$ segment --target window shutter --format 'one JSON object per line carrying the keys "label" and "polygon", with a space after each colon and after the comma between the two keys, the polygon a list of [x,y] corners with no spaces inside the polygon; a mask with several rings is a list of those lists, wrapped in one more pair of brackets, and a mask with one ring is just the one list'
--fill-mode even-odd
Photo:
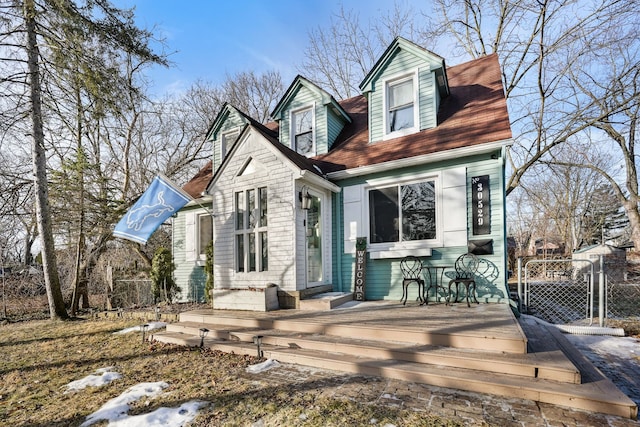
{"label": "window shutter", "polygon": [[343,202],[344,234],[344,253],[355,253],[355,248],[356,238],[364,236],[363,222],[363,190],[362,185],[356,185],[343,188]]}
{"label": "window shutter", "polygon": [[466,167],[459,167],[442,171],[442,196],[443,210],[443,247],[467,246],[467,200],[466,177]]}
{"label": "window shutter", "polygon": [[185,215],[185,259],[188,261],[197,261],[197,243],[198,237],[197,232],[198,232],[196,224],[197,216],[195,212],[186,212]]}

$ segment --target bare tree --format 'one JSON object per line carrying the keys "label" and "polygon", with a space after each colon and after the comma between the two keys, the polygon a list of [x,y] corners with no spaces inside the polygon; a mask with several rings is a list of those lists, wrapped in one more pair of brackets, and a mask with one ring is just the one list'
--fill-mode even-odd
{"label": "bare tree", "polygon": [[[251,72],[241,72],[226,76],[225,82],[221,85],[220,92],[220,100],[228,102],[258,121],[265,124],[269,120],[269,115],[275,106],[276,102],[282,97],[284,90],[282,79],[280,75],[277,71],[268,71],[260,75]],[[222,103],[220,103],[217,110],[221,107]]]}
{"label": "bare tree", "polygon": [[[435,5],[439,18],[428,34],[441,43],[455,39],[456,53],[474,58],[490,53],[498,53],[503,69],[503,78],[515,135],[516,144],[510,152],[511,173],[507,185],[507,195],[519,185],[524,174],[553,149],[608,115],[623,109],[628,99],[619,99],[617,105],[610,104],[609,109],[585,121],[581,111],[593,108],[595,101],[577,105],[572,103],[573,91],[570,82],[572,73],[586,61],[598,63],[607,50],[627,49],[638,41],[625,36],[621,38],[614,28],[638,27],[640,9],[638,3],[623,1],[596,1],[588,2],[573,0],[552,1],[511,0],[469,0],[462,2],[452,2],[448,0],[436,0]],[[611,76],[598,72],[593,83],[603,82]]]}
{"label": "bare tree", "polygon": [[359,84],[375,63],[378,58],[395,37],[400,35],[420,43],[423,30],[419,13],[395,1],[392,9],[379,12],[378,16],[369,22],[364,22],[354,10],[347,10],[342,6],[332,17],[328,28],[318,27],[309,31],[309,44],[305,51],[305,58],[299,68],[303,75],[340,99],[350,98],[360,93]]}
{"label": "bare tree", "polygon": [[[53,97],[58,94],[56,83],[70,76],[74,78],[90,75],[101,62],[96,47],[110,53],[124,51],[162,63],[164,59],[151,51],[148,44],[150,33],[138,29],[133,23],[133,13],[114,8],[107,0],[92,1],[88,4],[77,4],[70,0],[36,2],[32,0],[18,1],[5,1],[0,4],[3,15],[1,22],[0,43],[6,53],[1,77],[9,89],[3,93],[3,99],[8,103],[14,103],[16,120],[8,125],[26,129],[22,121],[28,118],[31,124],[29,134],[32,144],[32,158],[38,232],[42,248],[42,261],[51,319],[68,317],[62,297],[56,259],[50,207],[47,167],[47,152],[50,147],[58,148],[56,139],[47,140],[46,129]],[[27,101],[22,95],[27,92]],[[101,81],[93,78],[92,83]]]}
{"label": "bare tree", "polygon": [[[527,197],[527,202],[531,209],[539,212],[553,224],[553,235],[563,242],[567,256],[584,243],[591,243],[593,235],[601,231],[601,224],[592,219],[607,211],[607,207],[615,209],[620,205],[612,204],[612,199],[604,197],[609,183],[596,171],[580,167],[579,163],[590,147],[586,141],[572,141],[572,150],[559,150],[552,161],[543,161],[533,166],[530,170],[528,178],[521,186]],[[613,165],[612,158],[598,156],[593,159],[599,168],[610,170]],[[537,232],[534,227],[530,232]]]}
{"label": "bare tree", "polygon": [[510,173],[507,184],[507,194],[511,193],[540,162],[550,161],[558,148],[571,150],[572,141],[588,139],[598,134],[587,130],[599,129],[599,145],[608,139],[610,148],[616,147],[625,171],[622,179],[610,170],[599,167],[593,151],[584,155],[579,163],[563,163],[567,167],[580,165],[598,172],[615,192],[630,220],[633,242],[640,249],[640,226],[638,182],[635,160],[634,140],[637,134],[638,104],[638,78],[640,42],[640,5],[636,2],[620,1],[589,1],[469,0],[462,2],[439,0],[435,3],[441,19],[430,33],[443,41],[454,35],[459,52],[467,57],[476,57],[493,52],[498,53],[503,67],[503,77],[516,143],[509,153]]}

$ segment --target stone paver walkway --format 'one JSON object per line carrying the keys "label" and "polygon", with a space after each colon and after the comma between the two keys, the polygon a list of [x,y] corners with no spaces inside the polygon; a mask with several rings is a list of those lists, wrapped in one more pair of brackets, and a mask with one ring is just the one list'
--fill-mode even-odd
{"label": "stone paver walkway", "polygon": [[274,386],[287,386],[293,391],[302,391],[324,397],[357,401],[368,404],[410,409],[456,420],[470,426],[488,425],[493,426],[548,427],[553,426],[600,427],[604,426],[619,427],[638,427],[640,423],[636,421],[618,417],[569,409],[522,399],[510,399],[497,396],[474,393],[376,377],[365,376],[312,368],[291,364],[282,364],[277,367],[262,373],[253,379]]}

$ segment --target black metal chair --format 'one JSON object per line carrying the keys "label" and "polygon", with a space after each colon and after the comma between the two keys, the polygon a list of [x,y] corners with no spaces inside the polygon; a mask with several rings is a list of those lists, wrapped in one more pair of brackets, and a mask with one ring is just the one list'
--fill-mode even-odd
{"label": "black metal chair", "polygon": [[401,301],[403,301],[403,305],[405,305],[408,297],[408,292],[407,290],[409,283],[416,282],[418,286],[418,300],[422,303],[425,282],[422,276],[422,262],[418,257],[412,256],[407,256],[401,260],[400,266],[403,276],[402,287],[403,285],[403,293]]}
{"label": "black metal chair", "polygon": [[455,284],[456,297],[452,302],[458,302],[459,292],[459,285],[464,285],[466,289],[466,296],[467,306],[470,307],[470,297],[472,297],[475,303],[479,303],[475,295],[476,289],[475,274],[478,268],[479,262],[478,258],[473,253],[467,253],[459,256],[455,263],[455,276],[449,283],[448,287],[447,306],[450,302],[452,285]]}

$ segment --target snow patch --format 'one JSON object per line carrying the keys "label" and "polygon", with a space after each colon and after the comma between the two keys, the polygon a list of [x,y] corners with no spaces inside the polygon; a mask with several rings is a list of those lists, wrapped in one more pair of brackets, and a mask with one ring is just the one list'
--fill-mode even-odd
{"label": "snow patch", "polygon": [[[133,332],[141,332],[142,330],[142,325],[132,327],[117,331],[112,334],[125,334]],[[146,324],[148,325],[147,332],[156,329],[158,329],[166,327],[166,322],[150,322]]]}
{"label": "snow patch", "polygon": [[255,365],[251,365],[246,368],[246,372],[255,374],[259,373],[264,372],[273,368],[279,367],[281,365],[280,364],[277,360],[269,359],[264,362]]}
{"label": "snow patch", "polygon": [[96,374],[89,375],[81,379],[73,381],[67,384],[65,394],[74,391],[78,391],[86,388],[87,387],[100,387],[106,385],[115,380],[121,379],[122,375],[116,372],[112,372],[113,367],[107,367],[96,370]]}
{"label": "snow patch", "polygon": [[119,396],[110,400],[106,403],[97,411],[89,415],[81,427],[86,427],[104,419],[110,422],[121,420],[127,417],[127,413],[129,410],[129,404],[138,400],[144,397],[154,397],[161,393],[163,389],[168,387],[167,382],[154,382],[152,383],[142,383],[132,386]]}

